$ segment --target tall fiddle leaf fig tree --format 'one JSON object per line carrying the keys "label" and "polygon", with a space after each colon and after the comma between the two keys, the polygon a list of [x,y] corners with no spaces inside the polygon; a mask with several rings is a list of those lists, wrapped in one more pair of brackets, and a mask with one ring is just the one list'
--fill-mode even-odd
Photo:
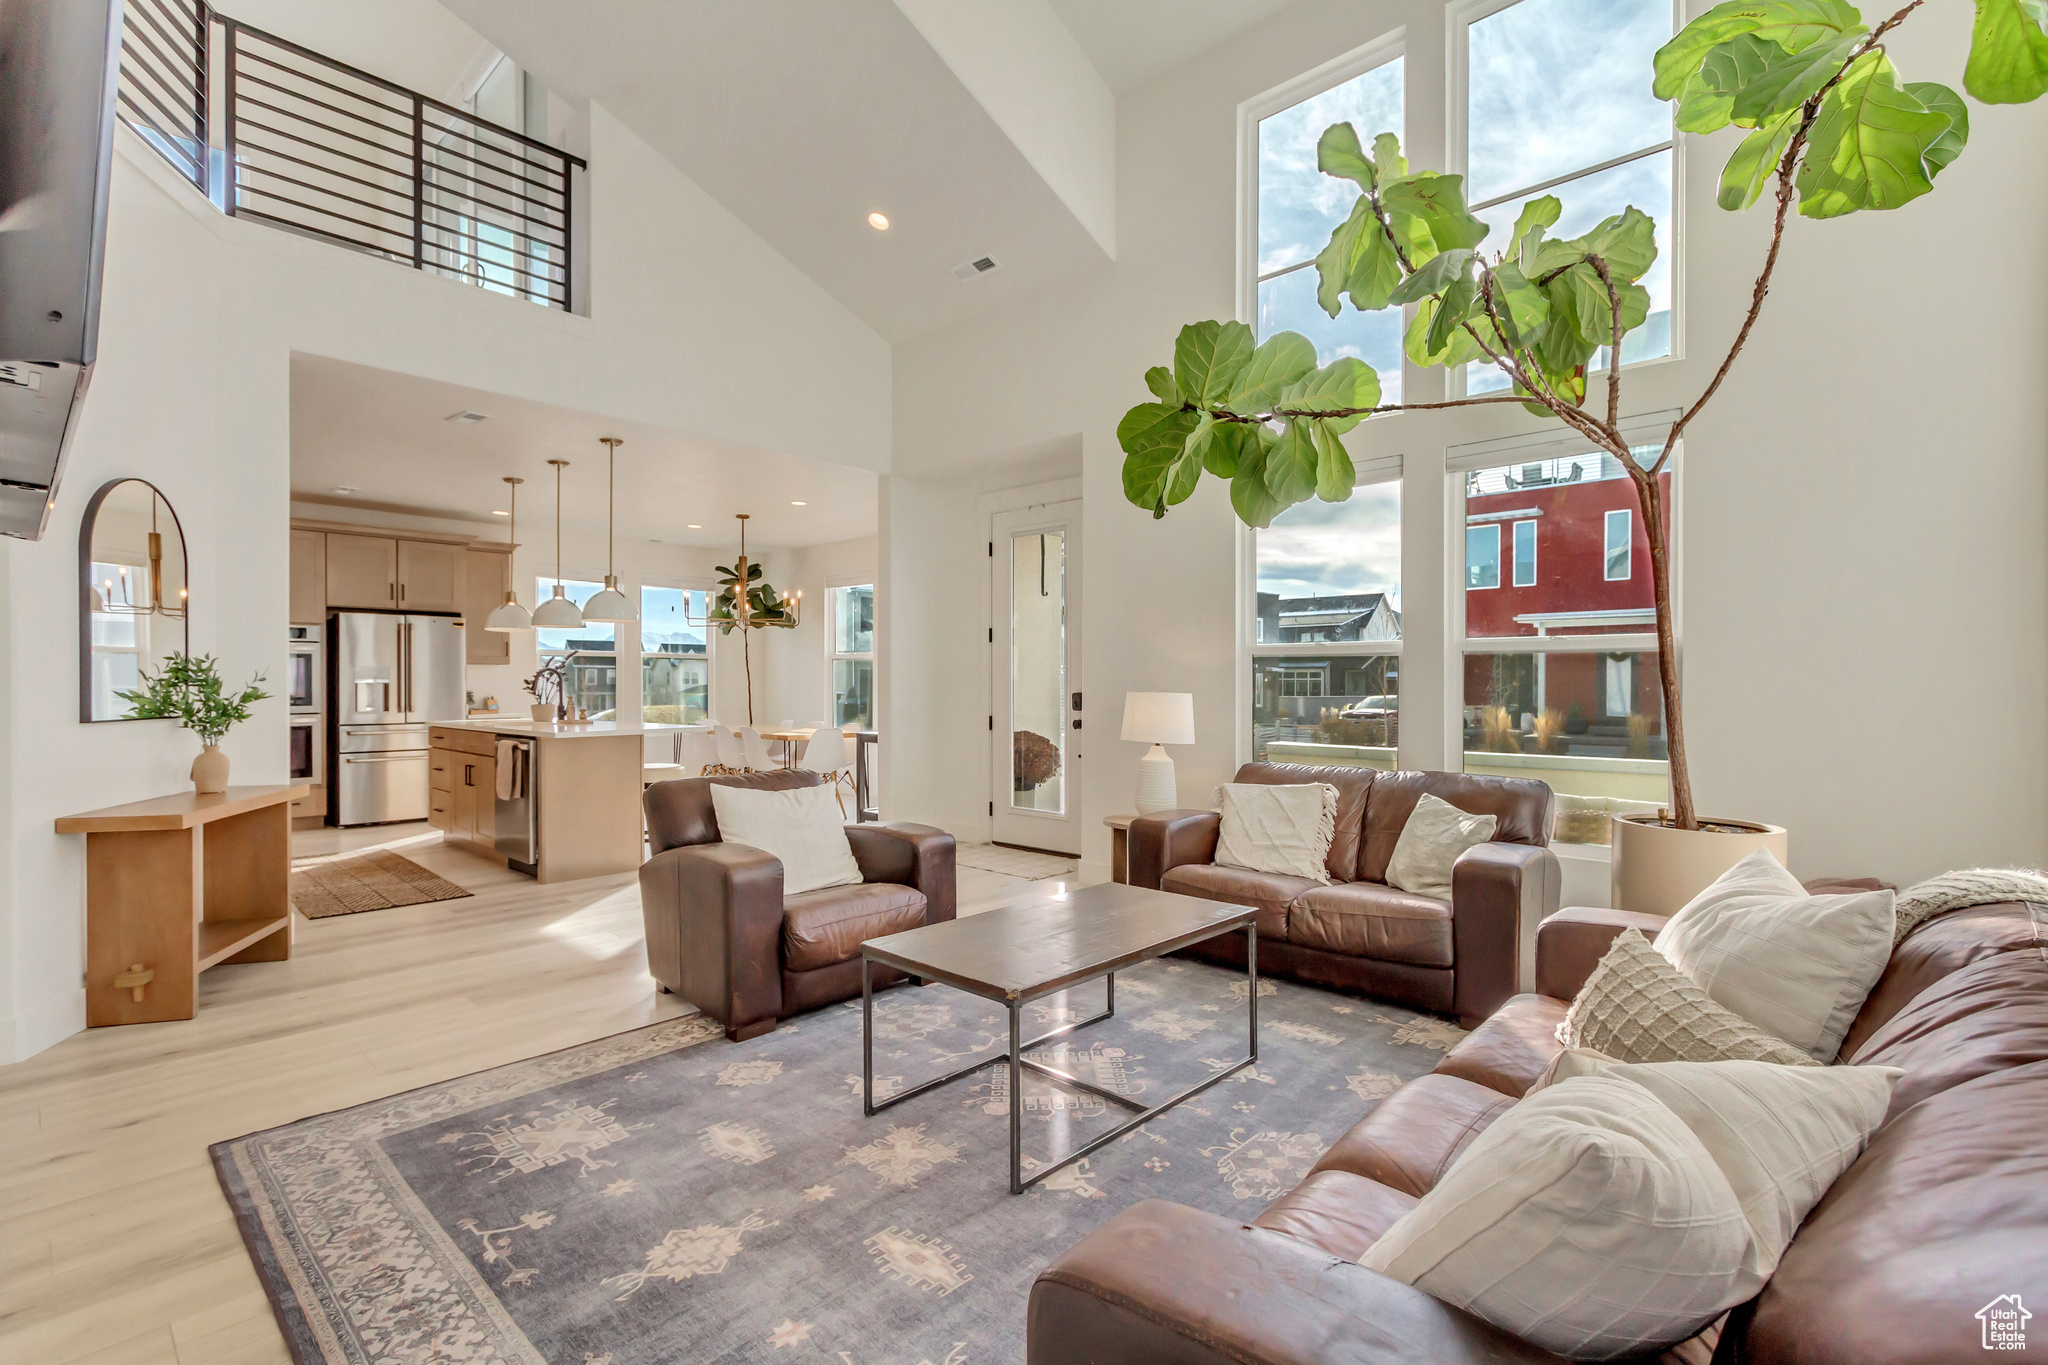
{"label": "tall fiddle leaf fig tree", "polygon": [[[1641,281],[1656,257],[1654,221],[1632,206],[1576,238],[1550,238],[1563,206],[1548,194],[1530,202],[1496,249],[1484,249],[1490,228],[1467,210],[1461,177],[1410,168],[1393,134],[1379,133],[1368,149],[1350,123],[1331,125],[1318,140],[1318,169],[1359,186],[1354,207],[1316,259],[1319,304],[1334,318],[1346,301],[1363,312],[1413,306],[1403,350],[1417,366],[1453,369],[1482,361],[1507,375],[1510,392],[1436,402],[1383,404],[1377,373],[1355,357],[1318,367],[1314,344],[1293,331],[1258,340],[1244,323],[1203,321],[1181,329],[1171,364],[1145,373],[1154,400],[1132,408],[1118,425],[1126,498],[1158,517],[1191,495],[1204,473],[1228,481],[1235,514],[1255,528],[1305,500],[1346,501],[1356,479],[1342,436],[1374,413],[1517,403],[1568,428],[1620,463],[1636,489],[1648,538],[1676,827],[1697,830],[1675,659],[1663,473],[1683,432],[1718,390],[1751,333],[1768,291],[1791,207],[1812,219],[1901,206],[1925,194],[1965,147],[1970,117],[1962,96],[1937,82],[1900,82],[1884,38],[1925,2],[1915,0],[1873,27],[1846,0],[1729,0],[1689,23],[1654,57],[1654,94],[1676,102],[1676,127],[1701,134],[1732,126],[1748,130],[1722,171],[1717,203],[1732,212],[1772,197],[1773,231],[1746,313],[1720,364],[1652,457],[1639,460],[1622,433],[1621,366],[1612,363],[1591,395],[1587,367],[1603,346],[1616,358],[1628,333],[1646,320],[1651,300]],[[1979,0],[1963,88],[1981,104],[2032,102],[2048,90],[2048,0]]]}

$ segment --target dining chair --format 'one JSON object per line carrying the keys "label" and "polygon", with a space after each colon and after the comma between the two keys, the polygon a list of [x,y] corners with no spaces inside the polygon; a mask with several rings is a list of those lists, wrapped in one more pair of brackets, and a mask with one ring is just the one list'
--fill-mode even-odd
{"label": "dining chair", "polygon": [[754,726],[746,726],[737,731],[744,758],[744,765],[749,769],[763,772],[776,770],[781,766],[774,757],[767,741],[763,740]]}
{"label": "dining chair", "polygon": [[835,727],[822,726],[813,731],[797,766],[801,768],[822,773],[832,784],[843,815],[845,811],[845,799],[839,788],[840,782],[846,778],[850,760],[845,734]]}
{"label": "dining chair", "polygon": [[720,762],[717,739],[711,730],[686,730],[678,733],[677,759],[683,768],[685,777],[704,776],[707,768],[716,767]]}
{"label": "dining chair", "polygon": [[717,764],[731,772],[741,772],[747,768],[747,757],[740,736],[728,727],[718,725],[713,728]]}

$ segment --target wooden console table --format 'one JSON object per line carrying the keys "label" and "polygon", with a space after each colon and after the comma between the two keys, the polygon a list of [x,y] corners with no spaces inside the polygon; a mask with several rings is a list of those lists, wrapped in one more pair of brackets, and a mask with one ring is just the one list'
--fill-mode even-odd
{"label": "wooden console table", "polygon": [[290,893],[290,802],[309,794],[309,784],[231,787],[221,794],[184,793],[58,818],[55,830],[87,835],[87,1022],[90,1027],[193,1018],[198,974],[217,964],[288,960],[292,942]]}

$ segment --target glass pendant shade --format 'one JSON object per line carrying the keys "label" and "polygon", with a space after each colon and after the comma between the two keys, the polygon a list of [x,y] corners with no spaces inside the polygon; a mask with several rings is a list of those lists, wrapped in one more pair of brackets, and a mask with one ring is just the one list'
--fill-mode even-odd
{"label": "glass pendant shade", "polygon": [[587,622],[631,623],[638,620],[637,612],[632,602],[618,589],[616,575],[607,574],[603,589],[586,600],[582,608],[582,619]]}
{"label": "glass pendant shade", "polygon": [[553,596],[532,613],[531,620],[533,626],[540,628],[580,628],[584,623],[583,614],[572,600],[568,599],[561,583],[556,583]]}
{"label": "glass pendant shade", "polygon": [[517,600],[516,594],[508,592],[506,602],[491,612],[484,622],[484,629],[500,632],[513,632],[534,629],[534,618]]}

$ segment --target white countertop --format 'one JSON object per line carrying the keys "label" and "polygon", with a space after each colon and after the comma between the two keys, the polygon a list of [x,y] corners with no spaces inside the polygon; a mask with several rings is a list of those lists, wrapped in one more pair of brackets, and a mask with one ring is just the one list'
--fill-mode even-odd
{"label": "white countertop", "polygon": [[468,720],[433,722],[436,727],[512,736],[530,736],[545,739],[606,738],[639,737],[651,734],[663,734],[705,727],[630,721],[593,721],[569,726],[514,718],[494,719],[472,717]]}

